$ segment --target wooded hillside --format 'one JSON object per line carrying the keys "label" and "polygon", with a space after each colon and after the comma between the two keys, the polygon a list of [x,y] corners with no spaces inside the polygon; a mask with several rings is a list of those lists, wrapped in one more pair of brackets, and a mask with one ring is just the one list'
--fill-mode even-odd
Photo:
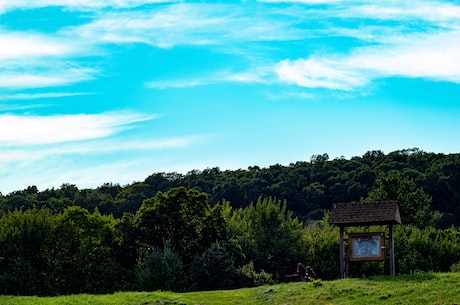
{"label": "wooded hillside", "polygon": [[[220,289],[254,286],[282,281],[285,275],[295,273],[298,262],[310,264],[322,280],[339,277],[339,229],[330,224],[330,208],[333,202],[398,200],[404,225],[396,227],[395,238],[396,272],[401,275],[418,271],[460,271],[460,234],[458,227],[460,216],[460,156],[428,153],[413,149],[384,154],[378,151],[368,152],[362,157],[329,160],[327,155],[314,155],[309,162],[298,162],[288,166],[274,165],[267,168],[250,167],[246,170],[221,171],[217,168],[191,172],[185,175],[174,173],[158,173],[130,185],[105,184],[95,189],[78,189],[76,185],[64,184],[58,189],[39,190],[33,186],[0,197],[0,294],[21,294],[44,295],[110,292],[124,290],[169,290],[182,291]],[[348,272],[352,276],[387,274],[388,265],[382,262],[350,263]],[[382,232],[388,228],[374,228]]]}
{"label": "wooded hillside", "polygon": [[441,212],[441,217],[435,225],[440,228],[447,228],[453,225],[460,226],[460,154],[438,154],[425,152],[417,149],[406,149],[385,154],[381,151],[369,151],[362,156],[349,159],[339,158],[330,160],[327,154],[313,155],[309,161],[299,161],[286,166],[277,164],[266,168],[255,166],[244,169],[222,171],[218,168],[209,168],[201,171],[195,170],[184,175],[177,173],[154,173],[143,181],[124,186],[108,183],[94,189],[79,189],[77,185],[64,184],[58,189],[39,190],[34,186],[30,186],[26,189],[0,196],[0,214],[9,210],[47,207],[56,212],[62,212],[66,206],[76,205],[92,211],[96,208],[103,214],[111,214],[120,219],[124,212],[136,212],[144,200],[153,196],[159,191],[166,191],[172,188],[181,186],[206,193],[211,206],[226,199],[234,208],[247,206],[252,202],[256,202],[259,197],[273,197],[287,201],[287,208],[302,220],[311,219],[322,219],[323,210],[329,210],[334,202],[343,202],[358,201],[367,197],[371,190],[375,188],[378,178],[393,174],[399,176],[386,184],[397,183],[402,180],[419,188],[429,197],[429,210]]}

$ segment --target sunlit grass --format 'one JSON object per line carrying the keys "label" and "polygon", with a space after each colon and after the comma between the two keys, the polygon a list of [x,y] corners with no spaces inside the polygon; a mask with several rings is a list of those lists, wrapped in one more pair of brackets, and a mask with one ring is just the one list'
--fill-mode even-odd
{"label": "sunlit grass", "polygon": [[210,305],[241,304],[282,304],[286,305],[315,304],[323,305],[332,304],[354,304],[358,305],[371,304],[422,304],[445,305],[460,304],[460,273],[430,273],[391,277],[382,276],[363,279],[351,279],[331,281],[320,281],[315,284],[302,282],[233,290],[180,293],[164,292],[123,292],[107,295],[78,295],[51,297],[24,297],[0,296],[0,304],[9,305],[78,305],[83,304],[104,305],[187,305],[206,304]]}

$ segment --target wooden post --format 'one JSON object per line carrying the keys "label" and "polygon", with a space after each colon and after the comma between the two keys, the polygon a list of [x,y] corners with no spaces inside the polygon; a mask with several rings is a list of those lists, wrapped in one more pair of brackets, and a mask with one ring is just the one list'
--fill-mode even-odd
{"label": "wooden post", "polygon": [[389,225],[390,243],[390,274],[391,276],[395,276],[395,263],[394,244],[394,225],[392,224]]}
{"label": "wooden post", "polygon": [[342,226],[340,226],[340,276],[342,279],[345,278],[345,257],[344,240],[344,227]]}

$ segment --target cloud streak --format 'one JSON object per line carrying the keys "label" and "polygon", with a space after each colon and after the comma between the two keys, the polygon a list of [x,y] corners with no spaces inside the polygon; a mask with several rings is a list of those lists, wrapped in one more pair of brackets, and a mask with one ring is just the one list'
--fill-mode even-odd
{"label": "cloud streak", "polygon": [[157,8],[141,12],[135,11],[121,11],[102,13],[93,21],[85,25],[67,29],[63,31],[66,35],[79,36],[86,40],[102,43],[143,43],[162,48],[169,48],[179,45],[193,45],[197,46],[212,45],[220,45],[224,43],[241,43],[249,41],[279,41],[299,38],[306,32],[293,26],[292,22],[287,18],[280,20],[276,19],[278,11],[273,12],[269,9],[262,7],[258,7],[259,13],[254,16],[248,13],[248,9],[253,9],[254,7],[237,4],[178,3],[166,6],[160,9]]}
{"label": "cloud streak", "polygon": [[217,84],[222,83],[269,83],[275,80],[270,80],[271,72],[270,67],[257,67],[243,72],[221,71],[206,75],[193,78],[168,80],[150,81],[145,83],[145,88],[160,89],[181,88],[185,88]]}
{"label": "cloud streak", "polygon": [[[362,41],[363,47],[355,47],[347,54],[324,52],[316,52],[304,58],[287,58],[278,62],[272,70],[272,76],[266,73],[269,63],[261,61],[262,66],[251,71],[227,77],[216,77],[216,73],[189,79],[151,81],[145,84],[148,88],[180,88],[200,86],[230,81],[253,83],[273,83],[273,74],[282,83],[296,84],[301,87],[350,91],[362,87],[379,78],[398,76],[416,78],[416,77],[455,82],[459,82],[458,56],[460,48],[458,41],[460,18],[460,7],[452,4],[427,1],[419,1],[402,6],[394,1],[376,4],[365,1],[258,1],[265,4],[278,3],[288,5],[284,10],[270,9],[261,7],[258,15],[250,17],[241,10],[241,6],[231,5],[208,5],[174,4],[158,12],[150,12],[143,14],[129,12],[105,14],[93,22],[71,30],[77,32],[86,39],[99,39],[99,43],[145,43],[161,48],[170,48],[177,45],[218,45],[222,42],[239,44],[250,41],[293,40],[324,35],[356,38]],[[331,21],[334,27],[309,29],[301,26],[304,22],[323,18],[349,20],[363,19],[370,20],[369,24],[358,28],[350,28],[341,22]],[[411,22],[426,22],[427,33],[411,27]],[[315,4],[330,4],[328,11],[310,7]],[[379,20],[391,20],[397,23],[390,26],[379,24]],[[305,4],[305,7],[289,6],[292,4]]]}
{"label": "cloud streak", "polygon": [[93,79],[98,72],[97,68],[85,67],[77,63],[75,58],[84,55],[90,48],[86,42],[55,35],[46,35],[39,33],[29,33],[0,31],[0,79],[0,89],[9,89],[16,90],[34,88],[52,87],[63,86]]}
{"label": "cloud streak", "polygon": [[6,94],[0,95],[0,101],[11,100],[26,100],[45,99],[76,96],[87,95],[91,95],[95,93],[87,92],[46,92],[44,93],[26,93]]}
{"label": "cloud streak", "polygon": [[135,123],[152,119],[155,116],[149,116],[133,113],[104,113],[102,114],[82,114],[70,115],[36,116],[0,115],[0,145],[26,145],[49,144],[76,141],[80,141],[107,137],[113,135],[121,130],[126,128]]}
{"label": "cloud streak", "polygon": [[205,141],[210,137],[203,135],[192,135],[194,136],[174,137],[161,139],[139,140],[127,140],[123,141],[115,140],[97,140],[91,139],[77,144],[73,143],[65,143],[41,145],[42,144],[29,144],[18,147],[8,148],[0,155],[0,162],[15,162],[23,160],[35,161],[53,156],[76,155],[110,154],[114,153],[125,152],[163,150],[184,148],[194,144]]}
{"label": "cloud streak", "polygon": [[0,49],[0,60],[36,57],[47,57],[45,56],[60,57],[69,55],[78,51],[75,45],[71,40],[58,38],[37,33],[31,34],[32,33],[10,32],[0,32],[0,45],[2,46]]}
{"label": "cloud streak", "polygon": [[129,8],[136,7],[147,4],[169,3],[178,2],[177,0],[107,0],[103,1],[83,0],[76,1],[74,0],[42,0],[38,1],[20,0],[10,1],[4,0],[0,2],[0,13],[20,9],[34,9],[52,6],[59,7],[64,7],[68,9],[79,10],[83,11],[94,10],[105,8]]}
{"label": "cloud streak", "polygon": [[[262,59],[270,50],[265,50],[256,56],[247,52],[234,55],[243,56],[261,66],[251,71],[234,75],[233,81],[253,83],[272,82],[274,76],[284,82],[306,87],[346,90],[364,86],[376,78],[397,75],[413,77],[426,77],[457,82],[457,72],[442,70],[438,66],[450,62],[458,50],[457,42],[448,50],[433,50],[422,53],[423,41],[419,36],[423,33],[411,29],[411,21],[424,22],[439,33],[457,34],[460,27],[460,7],[453,4],[428,1],[418,1],[403,5],[395,0],[378,4],[369,1],[267,0],[253,4],[237,3],[216,4],[200,3],[179,3],[175,1],[151,1],[143,0],[94,2],[90,1],[57,1],[49,0],[34,4],[28,1],[18,1],[13,4],[0,3],[5,10],[55,6],[94,11],[93,19],[89,23],[61,29],[55,36],[27,33],[0,33],[0,44],[8,47],[0,49],[0,59],[6,59],[6,70],[0,74],[0,88],[20,89],[64,86],[95,79],[101,72],[98,67],[81,67],[76,58],[93,54],[95,49],[114,44],[145,44],[160,48],[171,48],[179,45],[208,46],[228,46],[224,52],[244,49],[244,45],[251,42],[292,41],[324,36],[352,37],[375,46],[352,49],[349,54],[328,53],[307,55],[303,58],[285,58],[274,67],[272,77],[260,71],[272,63]],[[206,85],[231,79],[216,77],[211,73],[207,76],[172,82],[165,79],[147,83],[147,87],[166,88],[179,88]],[[361,28],[351,28],[341,21],[352,21],[357,19],[370,20]],[[434,65],[425,69],[411,59],[410,52],[418,59],[426,62],[434,59]],[[163,3],[141,11],[131,9],[141,5]],[[47,68],[45,64],[54,58],[58,59],[57,68]],[[398,23],[391,26],[379,24],[378,20],[391,20]],[[69,68],[61,58],[71,58],[74,68]],[[420,45],[404,46],[412,39],[418,40]],[[329,20],[328,26],[321,26],[320,20]],[[18,57],[26,61],[16,66]],[[271,6],[275,3],[282,4],[283,8]],[[105,6],[113,9],[97,11]],[[365,62],[365,66],[360,66],[357,61]],[[327,11],[322,5],[327,3]],[[386,63],[379,67],[378,62]]]}
{"label": "cloud streak", "polygon": [[24,89],[33,88],[56,87],[94,79],[96,72],[94,69],[78,67],[70,68],[57,69],[53,66],[48,69],[42,67],[43,71],[38,71],[34,68],[27,69],[23,67],[13,71],[0,72],[0,88],[9,89]]}
{"label": "cloud streak", "polygon": [[281,61],[273,68],[278,77],[280,81],[297,85],[302,87],[323,88],[338,90],[353,90],[363,86],[378,78],[393,77],[425,78],[435,80],[460,83],[460,63],[459,59],[460,49],[460,30],[448,31],[450,32],[431,33],[413,38],[409,37],[402,37],[399,44],[354,48],[350,54],[325,54],[321,56],[316,55],[304,59],[288,60]]}

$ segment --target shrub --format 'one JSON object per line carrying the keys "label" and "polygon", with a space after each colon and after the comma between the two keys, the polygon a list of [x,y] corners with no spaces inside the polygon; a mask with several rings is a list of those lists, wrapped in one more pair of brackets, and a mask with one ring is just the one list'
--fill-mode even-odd
{"label": "shrub", "polygon": [[456,263],[454,263],[451,267],[451,271],[454,272],[460,272],[460,261]]}
{"label": "shrub", "polygon": [[445,230],[437,230],[433,228],[420,229],[410,226],[398,226],[396,230],[395,243],[395,251],[396,261],[399,273],[406,274],[418,271],[425,271],[445,272],[449,271],[452,265],[460,260],[460,232],[451,229]]}
{"label": "shrub", "polygon": [[333,279],[339,277],[340,269],[339,251],[340,247],[339,236],[339,231],[337,227],[334,227],[329,223],[330,213],[326,213],[326,214],[322,221],[316,221],[309,224],[303,231],[303,238],[305,253],[305,264],[311,266],[315,271],[318,277],[324,279]]}
{"label": "shrub", "polygon": [[254,264],[252,261],[247,264],[240,267],[237,270],[239,276],[239,280],[240,286],[255,287],[265,285],[270,285],[274,283],[273,276],[263,270],[257,272],[254,268]]}
{"label": "shrub", "polygon": [[235,286],[236,270],[234,266],[233,259],[226,249],[218,243],[214,243],[202,254],[195,257],[191,266],[190,274],[194,287],[191,288],[195,289],[206,290],[231,288]]}
{"label": "shrub", "polygon": [[145,254],[144,258],[140,259],[136,267],[136,271],[137,285],[138,289],[147,291],[158,290],[164,290],[181,291],[185,290],[187,281],[182,261],[179,255],[178,255],[171,250],[167,244],[163,249],[157,249]]}

